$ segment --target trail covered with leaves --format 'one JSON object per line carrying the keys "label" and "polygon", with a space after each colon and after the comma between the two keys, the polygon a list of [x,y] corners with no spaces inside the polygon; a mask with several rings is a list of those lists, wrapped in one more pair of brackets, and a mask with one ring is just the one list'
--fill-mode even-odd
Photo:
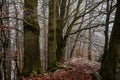
{"label": "trail covered with leaves", "polygon": [[92,74],[100,68],[100,63],[99,63],[95,61],[90,61],[83,58],[74,58],[69,60],[68,60],[64,62],[63,66],[67,67],[65,68],[67,69],[59,69],[54,72],[50,74],[49,72],[49,74],[47,73],[43,75],[41,75],[41,74],[35,77],[31,78],[23,78],[23,80],[93,80],[92,78]]}

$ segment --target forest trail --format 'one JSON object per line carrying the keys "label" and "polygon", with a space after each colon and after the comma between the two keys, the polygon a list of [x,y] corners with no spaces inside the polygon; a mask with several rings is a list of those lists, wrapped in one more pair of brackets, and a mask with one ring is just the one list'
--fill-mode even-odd
{"label": "forest trail", "polygon": [[24,79],[26,78],[22,79],[24,80],[94,80],[92,78],[92,74],[97,70],[100,68],[100,63],[99,63],[95,61],[90,61],[84,58],[74,58],[69,60],[68,60],[64,62],[64,66],[67,66],[68,69],[59,69],[57,70],[53,73],[49,74],[39,75],[35,77],[30,79],[31,78],[27,79],[29,78]]}

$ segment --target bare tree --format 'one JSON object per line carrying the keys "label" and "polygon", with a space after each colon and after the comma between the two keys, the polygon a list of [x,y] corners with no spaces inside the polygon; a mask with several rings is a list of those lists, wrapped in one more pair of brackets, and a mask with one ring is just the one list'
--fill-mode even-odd
{"label": "bare tree", "polygon": [[[1,49],[2,55],[2,63],[1,65],[2,69],[1,67],[2,75],[2,80],[16,80],[17,78],[17,72],[18,74],[21,69],[22,71],[21,67],[22,69],[22,57],[19,56],[23,56],[23,21],[21,21],[23,18],[23,1],[11,0],[5,0],[3,1],[2,2],[2,17],[1,15],[2,22],[2,26],[0,27],[1,31],[1,40],[3,45],[2,46],[2,51]],[[18,43],[17,42],[17,41],[22,41]],[[16,34],[17,33],[19,34]],[[17,36],[19,37],[16,37]]]}
{"label": "bare tree", "polygon": [[42,65],[45,71],[46,69],[47,71],[47,50],[48,52],[47,45],[47,41],[48,37],[47,39],[48,29],[48,1],[46,0],[38,0],[38,21],[39,19],[38,23],[39,21],[40,31],[40,39],[39,37],[40,41],[39,40],[40,44],[40,57]]}

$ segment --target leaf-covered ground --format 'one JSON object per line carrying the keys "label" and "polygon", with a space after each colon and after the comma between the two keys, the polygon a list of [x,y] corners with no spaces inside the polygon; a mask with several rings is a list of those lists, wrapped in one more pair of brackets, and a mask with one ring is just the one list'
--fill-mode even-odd
{"label": "leaf-covered ground", "polygon": [[92,74],[97,70],[100,68],[100,63],[94,61],[90,61],[83,58],[73,58],[73,59],[65,61],[64,64],[64,66],[68,66],[65,68],[69,68],[67,69],[59,69],[54,72],[55,73],[47,74],[47,73],[43,75],[39,75],[33,78],[23,78],[23,80],[94,80],[92,78]]}

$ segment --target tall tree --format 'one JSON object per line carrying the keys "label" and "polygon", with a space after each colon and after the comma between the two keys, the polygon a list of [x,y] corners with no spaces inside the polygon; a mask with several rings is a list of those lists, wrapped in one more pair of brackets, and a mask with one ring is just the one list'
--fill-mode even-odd
{"label": "tall tree", "polygon": [[57,48],[56,41],[56,4],[57,0],[49,0],[49,18],[48,31],[48,69],[50,69],[56,66],[56,46]]}
{"label": "tall tree", "polygon": [[[57,36],[56,34],[57,42],[57,54],[56,52],[57,56],[57,61],[61,62],[64,61],[65,57],[64,59],[65,55],[65,48],[67,44],[67,40],[68,36],[65,35],[69,34],[72,30],[73,28],[75,23],[76,23],[78,19],[81,19],[76,17],[78,16],[76,15],[79,15],[80,6],[83,0],[76,0],[75,2],[72,0],[60,0],[58,1],[57,10],[57,30],[56,28],[57,32]],[[73,7],[74,3],[78,4],[77,5],[77,7],[76,5],[74,9]],[[65,33],[64,30],[66,27],[67,25],[67,29]],[[72,17],[72,20],[69,20],[69,17]],[[70,24],[66,23],[70,21]],[[73,12],[73,16],[72,14]],[[63,36],[64,35],[66,36]]]}
{"label": "tall tree", "polygon": [[47,41],[48,37],[47,39],[48,27],[48,6],[45,4],[48,4],[48,1],[44,0],[38,0],[38,20],[40,28],[40,38],[39,36],[40,40],[39,39],[40,43],[40,55],[41,63],[45,71],[46,69],[47,71],[47,45],[48,47]]}
{"label": "tall tree", "polygon": [[[57,2],[57,25],[56,32],[57,30],[56,35],[57,47],[56,51],[57,61],[62,62],[64,59],[65,53],[65,49],[64,49],[66,45],[66,41],[64,41],[63,34],[63,30],[65,26],[65,14],[66,10],[65,12],[66,8],[66,6],[67,2],[66,4],[67,0],[60,0],[58,1]],[[60,11],[59,12],[59,10],[60,10]]]}
{"label": "tall tree", "polygon": [[29,1],[30,0],[25,0],[25,11],[24,18],[28,23],[29,21],[30,25],[25,24],[24,29],[24,38],[25,36],[24,41],[24,65],[23,74],[27,75],[27,76],[35,72],[38,73],[40,73],[42,69],[41,67],[40,56],[39,40],[39,28],[37,16],[37,2],[38,2],[37,0],[33,0]]}
{"label": "tall tree", "polygon": [[107,14],[106,15],[106,21],[104,35],[105,35],[105,39],[104,50],[104,54],[102,58],[104,58],[102,60],[104,61],[105,56],[106,56],[109,42],[109,25],[111,13],[113,12],[113,1],[115,0],[107,0],[106,3],[106,7],[107,5],[106,10]]}
{"label": "tall tree", "polygon": [[120,14],[119,16],[120,10],[120,0],[117,0],[117,6],[116,4],[117,8],[115,18],[113,27],[110,39],[109,47],[106,54],[105,58],[101,67],[101,69],[100,73],[103,79],[104,80],[120,80],[120,50],[119,52],[120,48],[120,30],[119,32],[120,28]]}

